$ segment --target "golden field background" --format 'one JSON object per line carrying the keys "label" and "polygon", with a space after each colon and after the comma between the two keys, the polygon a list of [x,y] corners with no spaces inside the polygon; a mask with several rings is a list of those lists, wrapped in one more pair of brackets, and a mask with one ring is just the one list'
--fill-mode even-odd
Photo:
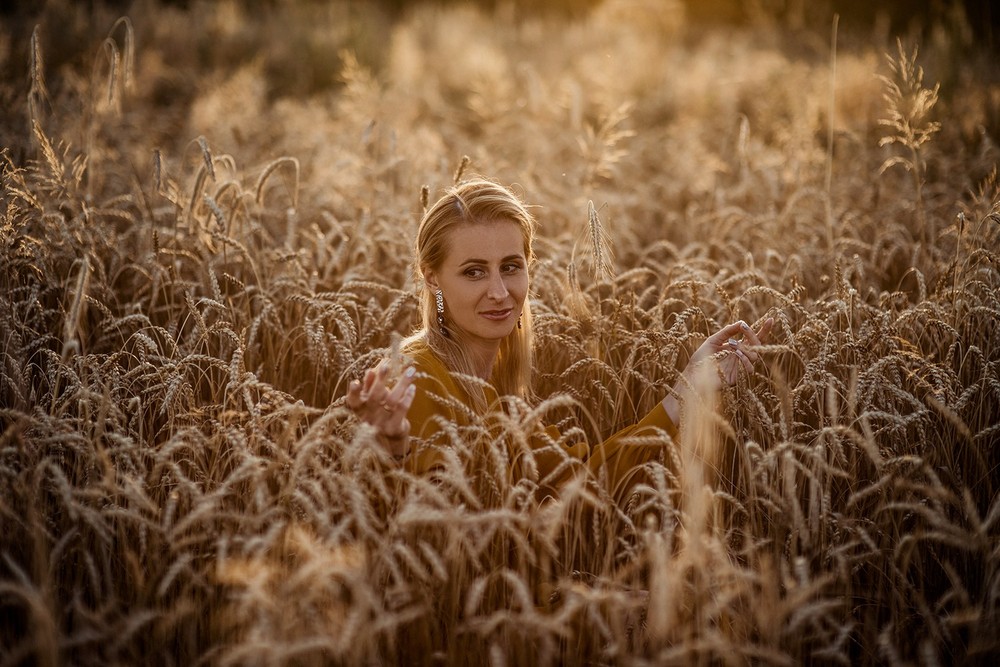
{"label": "golden field background", "polygon": [[[2,167],[0,254],[0,664],[492,664],[992,664],[1000,652],[1000,474],[1000,279],[999,84],[993,53],[958,7],[923,25],[804,16],[803,3],[756,3],[745,21],[707,24],[685,3],[615,0],[555,13],[460,5],[280,2],[138,2],[126,8],[63,1],[7,13],[0,31]],[[451,183],[460,169],[515,184],[541,222],[531,300],[537,328],[536,406],[494,418],[513,441],[537,418],[594,442],[658,402],[702,338],[730,320],[776,318],[775,334],[757,374],[689,413],[680,441],[621,508],[583,481],[546,504],[534,500],[537,478],[509,478],[507,452],[485,425],[455,434],[455,455],[435,481],[414,477],[389,462],[341,404],[346,386],[416,324],[416,285],[408,257],[424,199]]]}

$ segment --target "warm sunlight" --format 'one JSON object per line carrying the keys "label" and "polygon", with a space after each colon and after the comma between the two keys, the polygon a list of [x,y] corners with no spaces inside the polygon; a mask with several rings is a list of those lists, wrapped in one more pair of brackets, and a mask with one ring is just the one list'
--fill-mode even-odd
{"label": "warm sunlight", "polygon": [[1000,75],[993,3],[832,0],[484,0],[480,2],[377,0],[52,0],[3,4],[0,19],[0,665],[334,665],[997,664],[1000,659],[1000,270]]}

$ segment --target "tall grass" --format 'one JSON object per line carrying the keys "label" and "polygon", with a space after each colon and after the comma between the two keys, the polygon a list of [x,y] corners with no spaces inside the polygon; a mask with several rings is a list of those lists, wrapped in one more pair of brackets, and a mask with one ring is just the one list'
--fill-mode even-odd
{"label": "tall grass", "polygon": [[[25,44],[24,70],[2,85],[3,98],[19,104],[3,124],[0,302],[0,664],[355,664],[988,663],[999,655],[998,458],[1000,400],[1000,188],[996,168],[1000,95],[987,70],[947,71],[960,34],[921,47],[879,45],[840,29],[832,87],[826,39],[801,34],[784,43],[767,27],[706,30],[649,2],[609,2],[575,22],[484,14],[466,7],[413,9],[387,32],[379,15],[301,5],[272,8],[273,34],[228,2],[151,10],[128,21],[64,10],[71,29],[91,36],[87,50],[51,70],[43,47],[60,26],[52,18],[22,35],[2,30],[6,45]],[[408,258],[417,220],[430,195],[456,179],[456,166],[518,184],[542,221],[532,295],[538,347],[534,405],[519,404],[449,433],[455,445],[434,478],[417,477],[395,464],[342,404],[347,385],[417,322],[417,293]],[[630,496],[616,503],[598,482],[580,477],[544,503],[533,458],[510,460],[534,423],[559,423],[565,442],[594,441],[641,416],[660,400],[700,341],[725,322],[769,317],[777,323],[757,371],[720,395],[688,402],[681,436],[643,469]],[[336,67],[336,85],[297,88],[273,68],[298,59],[315,68],[318,43]],[[269,43],[291,25],[304,45],[271,63],[243,60],[250,43]],[[922,69],[954,84],[948,91],[923,83]]]}

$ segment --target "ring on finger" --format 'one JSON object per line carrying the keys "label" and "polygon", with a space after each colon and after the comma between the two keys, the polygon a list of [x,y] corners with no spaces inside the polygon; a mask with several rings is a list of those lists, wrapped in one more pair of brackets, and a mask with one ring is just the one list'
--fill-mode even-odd
{"label": "ring on finger", "polygon": [[390,412],[390,413],[394,411],[394,407],[392,406],[387,402],[382,402],[381,406],[386,412]]}

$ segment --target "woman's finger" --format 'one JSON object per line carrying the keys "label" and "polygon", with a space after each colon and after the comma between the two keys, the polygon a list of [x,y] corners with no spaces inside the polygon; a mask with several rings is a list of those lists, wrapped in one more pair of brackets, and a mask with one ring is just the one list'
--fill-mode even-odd
{"label": "woman's finger", "polygon": [[741,328],[744,335],[744,341],[754,346],[757,346],[761,345],[761,341],[756,332],[746,323],[742,323]]}
{"label": "woman's finger", "polygon": [[774,324],[774,319],[769,316],[762,324],[760,328],[756,333],[759,343],[757,344],[764,344],[769,340],[771,331]]}
{"label": "woman's finger", "polygon": [[407,411],[412,404],[416,393],[416,386],[411,384],[411,385],[407,387],[401,407]]}
{"label": "woman's finger", "polygon": [[741,320],[725,326],[707,339],[710,342],[718,348],[724,348],[728,343],[729,339],[744,331],[745,322]]}
{"label": "woman's finger", "polygon": [[394,407],[387,403],[389,392],[385,385],[380,379],[376,378],[367,399],[368,406],[370,414],[381,416],[380,411],[390,414],[394,411]]}
{"label": "woman's finger", "polygon": [[751,364],[755,364],[759,360],[759,355],[752,347],[757,344],[750,343],[751,347],[744,347],[744,345],[750,341],[741,341],[737,351],[743,354],[746,359],[748,359]]}
{"label": "woman's finger", "polygon": [[360,394],[362,401],[366,402],[376,379],[376,374],[374,369],[368,369],[364,376]]}
{"label": "woman's finger", "polygon": [[759,354],[752,348],[764,345],[769,336],[770,331],[774,321],[773,318],[768,318],[761,326],[759,330],[755,331],[748,325],[744,327],[744,342],[749,343],[750,349],[743,350],[750,362],[755,363],[759,360]]}
{"label": "woman's finger", "polygon": [[361,382],[357,380],[352,380],[349,384],[346,398],[346,402],[349,408],[354,411],[357,411],[365,404],[361,397]]}
{"label": "woman's finger", "polygon": [[752,371],[753,365],[749,359],[746,352],[738,347],[734,347],[727,351],[726,359],[727,369],[734,371],[733,376],[736,377],[741,366],[748,371]]}
{"label": "woman's finger", "polygon": [[409,430],[409,423],[406,415],[414,399],[416,389],[416,385],[409,385],[403,394],[393,413],[393,417],[392,421],[397,421],[398,425],[397,427],[400,434],[408,434]]}
{"label": "woman's finger", "polygon": [[406,416],[415,396],[416,385],[409,385],[396,405],[394,405],[391,413],[387,420],[382,425],[380,429],[383,435],[388,438],[395,439],[409,437],[410,423]]}
{"label": "woman's finger", "polygon": [[748,374],[752,374],[754,367],[753,362],[749,359],[748,354],[743,351],[738,349],[736,352],[739,359],[742,364],[744,369]]}
{"label": "woman's finger", "polygon": [[383,382],[379,384],[386,389],[383,393],[376,389],[373,393],[374,400],[376,391],[378,394],[378,399],[375,404],[387,413],[392,414],[396,412],[409,386],[411,386],[415,372],[414,368],[410,367],[402,375],[399,380],[390,391]]}
{"label": "woman's finger", "polygon": [[402,374],[399,380],[394,387],[388,394],[385,400],[395,406],[401,402],[407,390],[412,384],[417,370],[411,366],[406,369]]}

